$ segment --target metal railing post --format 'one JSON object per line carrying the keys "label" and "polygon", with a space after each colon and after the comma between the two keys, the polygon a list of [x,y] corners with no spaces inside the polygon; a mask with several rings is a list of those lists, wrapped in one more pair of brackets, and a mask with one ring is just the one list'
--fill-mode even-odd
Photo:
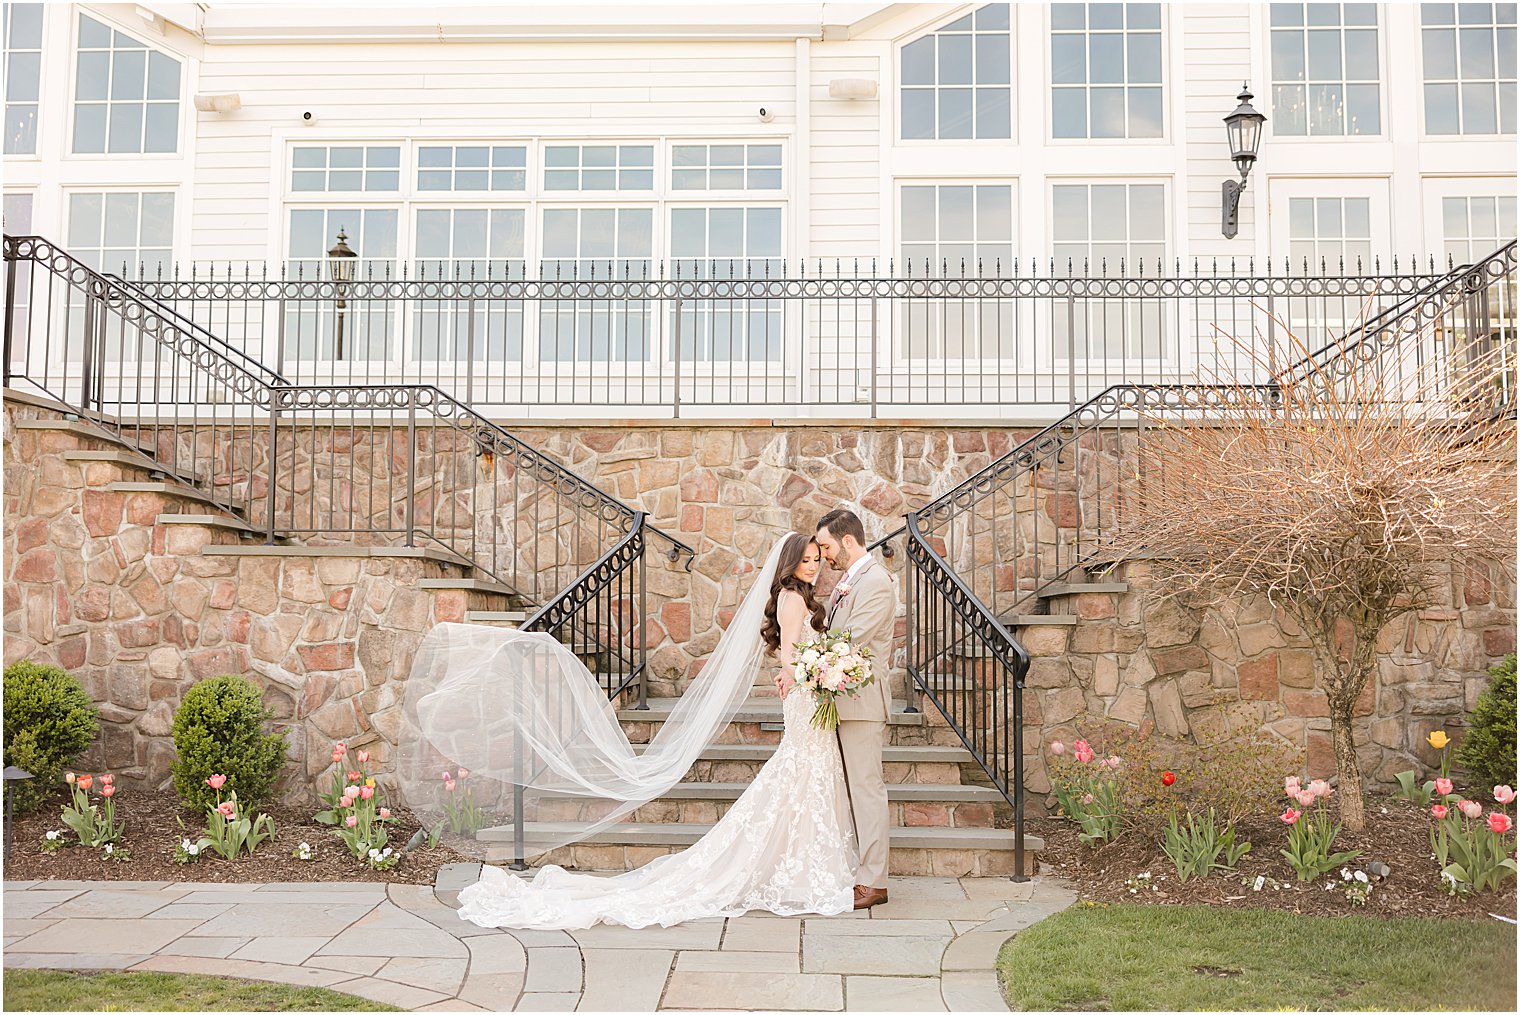
{"label": "metal railing post", "polygon": [[417,391],[414,387],[410,392],[408,400],[408,448],[405,515],[405,546],[410,547],[415,546],[416,463],[417,459],[416,409]]}
{"label": "metal railing post", "polygon": [[878,318],[878,298],[874,294],[871,301],[871,354],[870,359],[871,381],[871,394],[870,417],[875,420],[878,414]]}
{"label": "metal railing post", "polygon": [[1008,748],[1013,752],[1012,774],[1015,868],[1012,881],[1023,882],[1030,880],[1025,871],[1025,797],[1022,698],[1023,681],[1015,679],[1012,683],[1012,731]]}
{"label": "metal railing post", "polygon": [[639,674],[636,710],[648,710],[647,695],[647,573],[648,563],[645,544],[641,536],[636,561],[639,571],[639,602],[637,614],[639,621]]}
{"label": "metal railing post", "polygon": [[278,425],[280,412],[277,401],[282,392],[272,389],[270,390],[268,455],[267,464],[268,470],[266,500],[266,545],[273,545],[275,541],[276,523],[276,491],[278,471]]}
{"label": "metal railing post", "polygon": [[675,307],[673,333],[674,391],[673,398],[673,418],[679,419],[681,412],[681,347],[682,313],[683,299],[678,295],[675,300]]}
{"label": "metal railing post", "polygon": [[96,366],[94,362],[95,346],[95,323],[97,315],[96,299],[85,289],[85,319],[83,332],[80,406],[82,410],[87,411],[91,408],[91,397],[95,379]]}
{"label": "metal railing post", "polygon": [[6,261],[6,289],[4,315],[3,356],[3,380],[5,389],[10,387],[12,379],[13,336],[15,320],[16,258],[14,251],[9,251],[10,255]]}
{"label": "metal railing post", "polygon": [[1075,385],[1076,364],[1075,347],[1075,298],[1068,294],[1067,301],[1068,333],[1068,411],[1074,411],[1077,403]]}

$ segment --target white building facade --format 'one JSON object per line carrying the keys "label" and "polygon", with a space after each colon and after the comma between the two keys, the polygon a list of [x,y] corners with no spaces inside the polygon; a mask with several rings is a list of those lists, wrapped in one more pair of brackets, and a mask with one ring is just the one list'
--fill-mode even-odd
{"label": "white building facade", "polygon": [[[770,279],[842,275],[904,279],[1428,274],[1487,254],[1515,237],[1516,4],[770,4],[639,7],[260,8],[217,4],[6,4],[5,232],[42,235],[100,269],[153,279],[176,272],[319,279],[340,228],[358,255],[358,279]],[[415,378],[463,383],[470,400],[535,416],[589,403],[669,408],[672,364],[709,414],[756,405],[961,405],[985,415],[1069,400],[1140,365],[1146,378],[1196,376],[1217,310],[1132,299],[1119,308],[1061,301],[1042,288],[1039,307],[1005,299],[839,299],[633,300],[478,297],[352,302],[345,339],[326,300],[193,317],[297,378]],[[1231,239],[1221,232],[1221,183],[1237,177],[1222,124],[1246,81],[1267,126]],[[1333,310],[1288,309],[1285,317],[1328,332],[1352,315],[1344,300]],[[810,397],[806,378],[840,370],[850,367]],[[993,395],[966,385],[1001,377]]]}

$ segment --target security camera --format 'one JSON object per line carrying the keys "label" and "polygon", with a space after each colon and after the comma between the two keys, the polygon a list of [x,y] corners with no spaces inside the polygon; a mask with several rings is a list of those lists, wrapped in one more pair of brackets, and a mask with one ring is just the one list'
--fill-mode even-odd
{"label": "security camera", "polygon": [[315,124],[316,120],[315,113],[308,111],[302,113],[301,118],[304,125],[310,126]]}
{"label": "security camera", "polygon": [[760,107],[758,113],[759,120],[764,123],[768,123],[772,121],[774,117],[774,111],[768,107]]}

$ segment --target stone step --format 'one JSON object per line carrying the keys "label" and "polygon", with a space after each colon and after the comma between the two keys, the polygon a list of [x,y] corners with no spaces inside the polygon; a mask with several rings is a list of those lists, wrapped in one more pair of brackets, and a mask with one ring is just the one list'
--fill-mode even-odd
{"label": "stone step", "polygon": [[[265,530],[231,515],[191,514],[164,514],[157,517],[157,523],[167,525],[184,525],[203,526],[208,528],[230,530],[249,535],[262,537],[266,535]],[[275,539],[289,538],[277,532]]]}
{"label": "stone step", "polygon": [[[435,546],[419,547],[400,547],[347,545],[302,545],[290,546],[248,545],[207,547],[206,553],[216,555],[255,557],[265,556],[276,557],[373,558],[409,558],[429,560],[461,567],[471,566],[467,559],[450,551]],[[417,582],[418,587],[429,587],[426,583],[434,579],[424,579]]]}
{"label": "stone step", "polygon": [[[888,747],[883,751],[883,775],[890,784],[956,785],[963,781],[962,765],[975,765],[972,754],[960,747],[915,746]],[[687,782],[749,782],[774,753],[776,744],[716,744],[703,751],[682,779]],[[644,745],[635,745],[640,752]]]}
{"label": "stone step", "polygon": [[518,596],[517,591],[502,583],[480,578],[438,578],[417,580],[416,588],[431,590],[454,590],[505,596]]}
{"label": "stone step", "polygon": [[145,482],[125,481],[111,483],[107,487],[110,491],[129,493],[154,493],[208,505],[224,511],[246,512],[246,504],[235,499],[225,504],[199,488],[170,480]]}
{"label": "stone step", "polygon": [[61,457],[63,461],[82,464],[99,463],[144,471],[155,477],[167,477],[176,478],[184,482],[201,482],[205,474],[184,467],[173,469],[147,456],[130,450],[80,450],[63,452]]}
{"label": "stone step", "polygon": [[[893,827],[888,873],[903,876],[1007,876],[1014,873],[1014,842],[1012,829],[933,827]],[[583,842],[555,849],[541,857],[528,857],[531,863],[552,863],[578,870],[628,870],[641,866],[658,855],[679,851],[700,839],[712,826],[704,823],[620,824],[587,837]],[[513,827],[509,824],[479,831],[478,839],[492,844],[485,856],[486,863],[505,864],[512,862]],[[573,834],[578,823],[527,823],[524,828],[531,841],[536,835]],[[1035,873],[1036,857],[1044,842],[1036,836],[1025,835],[1025,874]]]}
{"label": "stone step", "polygon": [[157,453],[153,445],[124,436],[119,436],[89,422],[82,420],[48,419],[27,419],[14,422],[14,428],[18,430],[32,430],[60,432],[129,449],[150,458]]}
{"label": "stone step", "polygon": [[[773,745],[780,742],[782,734],[781,702],[775,696],[756,695],[747,699],[728,726],[719,733],[715,743],[725,745]],[[895,699],[887,721],[888,744],[892,746],[928,746],[959,747],[963,744],[938,713],[924,712],[910,713],[905,711],[906,703]],[[649,709],[619,708],[617,715],[625,733],[633,744],[648,743],[661,722],[666,721],[677,698],[653,698],[648,699]]]}
{"label": "stone step", "polygon": [[[895,827],[992,827],[999,810],[1005,818],[1011,813],[1000,793],[989,787],[954,784],[892,784],[888,786],[889,821]],[[635,823],[712,823],[725,816],[749,783],[680,782],[663,796],[634,810],[625,820]],[[545,795],[529,802],[525,814],[533,821],[592,821],[603,817],[615,808],[615,802],[564,795]]]}
{"label": "stone step", "polygon": [[1057,625],[1064,626],[1075,625],[1079,620],[1078,616],[1063,614],[1015,614],[1001,619],[1003,624],[1010,627],[1022,627],[1046,625]]}
{"label": "stone step", "polygon": [[1071,595],[1099,593],[1126,593],[1131,588],[1127,582],[1091,582],[1089,583],[1057,583],[1047,586],[1036,594],[1039,598],[1048,599]]}
{"label": "stone step", "polygon": [[505,610],[497,611],[473,610],[465,612],[464,619],[466,623],[503,624],[512,627],[518,626],[529,617],[529,612],[524,610]]}

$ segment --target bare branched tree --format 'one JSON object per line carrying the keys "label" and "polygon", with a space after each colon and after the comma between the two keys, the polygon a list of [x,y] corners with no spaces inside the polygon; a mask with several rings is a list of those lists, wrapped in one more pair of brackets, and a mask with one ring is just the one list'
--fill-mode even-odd
{"label": "bare branched tree", "polygon": [[[1151,557],[1156,594],[1199,605],[1261,594],[1299,625],[1314,647],[1328,701],[1343,823],[1350,831],[1364,828],[1364,803],[1353,734],[1353,708],[1377,669],[1377,634],[1401,615],[1436,602],[1454,564],[1494,564],[1513,577],[1516,531],[1513,335],[1501,328],[1454,328],[1461,307],[1455,299],[1408,316],[1409,330],[1374,355],[1339,357],[1286,374],[1267,387],[1220,383],[1222,409],[1199,415],[1148,413],[1138,474],[1127,476],[1119,529],[1105,558]],[[1291,359],[1310,363],[1308,346],[1293,336]],[[1256,346],[1240,341],[1239,356],[1251,357]]]}

